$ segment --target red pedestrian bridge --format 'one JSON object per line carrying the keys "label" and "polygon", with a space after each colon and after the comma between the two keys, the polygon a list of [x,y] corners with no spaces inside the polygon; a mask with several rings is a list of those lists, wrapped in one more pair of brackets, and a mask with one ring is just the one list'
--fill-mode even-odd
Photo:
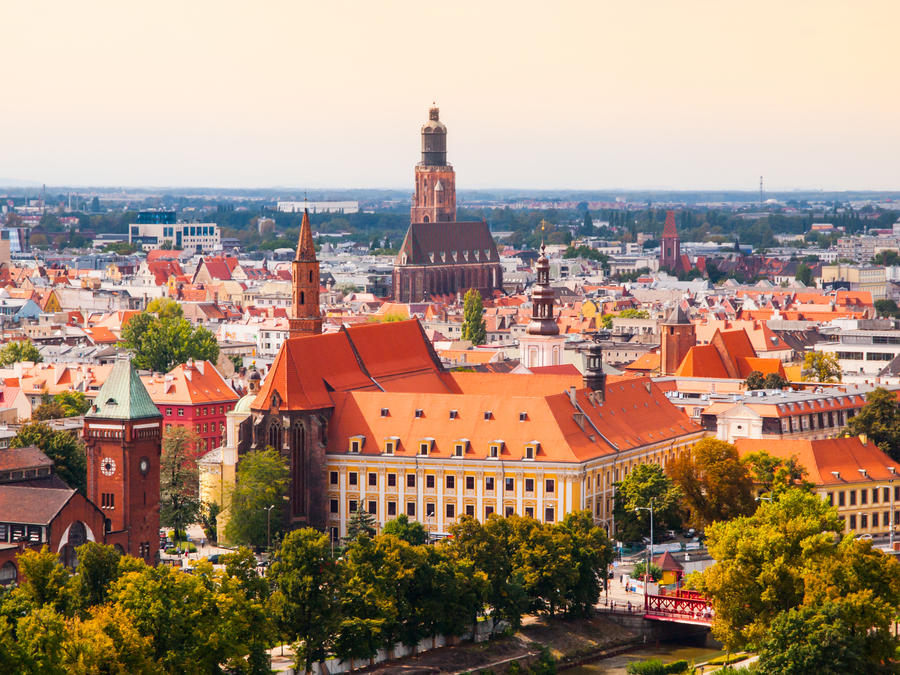
{"label": "red pedestrian bridge", "polygon": [[634,603],[617,601],[603,605],[601,609],[614,613],[641,616],[645,619],[649,620],[709,627],[714,617],[714,611],[709,601],[695,591],[679,589],[671,593],[664,593],[656,595],[647,595],[643,603],[638,602]]}

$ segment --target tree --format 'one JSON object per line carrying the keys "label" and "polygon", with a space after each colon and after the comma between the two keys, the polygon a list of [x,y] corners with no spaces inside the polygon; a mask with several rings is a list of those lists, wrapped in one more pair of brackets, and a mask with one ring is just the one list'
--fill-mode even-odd
{"label": "tree", "polygon": [[78,588],[78,595],[84,607],[90,607],[105,603],[110,586],[119,576],[119,563],[121,556],[113,546],[106,545],[95,542],[87,542],[76,549],[78,563],[74,580]]}
{"label": "tree", "polygon": [[755,506],[752,491],[752,481],[745,464],[741,462],[736,447],[729,443],[712,438],[705,438],[697,443],[689,453],[682,453],[668,463],[667,471],[683,495],[683,505],[688,514],[688,519],[692,526],[701,529],[713,522],[751,513]]}
{"label": "tree", "polygon": [[73,417],[86,414],[92,405],[83,392],[73,391],[64,391],[55,395],[53,400],[62,408],[65,417]]}
{"label": "tree", "polygon": [[295,643],[295,668],[311,672],[313,664],[322,660],[327,656],[340,620],[338,599],[340,587],[340,571],[331,556],[331,543],[328,536],[309,528],[304,528],[288,532],[271,567],[272,607],[282,635],[292,638]]}
{"label": "tree", "polygon": [[225,573],[218,578],[218,587],[216,591],[216,604],[222,608],[220,630],[223,644],[229,647],[225,663],[225,672],[252,675],[269,675],[271,671],[271,661],[267,650],[276,634],[275,625],[269,610],[269,587],[266,579],[258,574],[256,558],[248,548],[240,547],[236,552],[222,556],[221,560],[225,565]]}
{"label": "tree", "polygon": [[87,618],[69,623],[68,630],[61,648],[62,656],[62,665],[67,673],[99,674],[104,673],[138,673],[144,675],[161,675],[165,671],[154,661],[152,645],[149,638],[140,634],[134,624],[133,615],[116,604],[98,605],[91,609]]}
{"label": "tree", "polygon": [[68,613],[74,603],[69,583],[70,575],[66,568],[61,564],[58,554],[51,552],[45,544],[39,551],[25,549],[17,558],[20,573],[22,594],[36,607],[48,606],[57,612]]}
{"label": "tree", "polygon": [[680,508],[681,492],[669,476],[656,464],[640,464],[632,469],[623,480],[615,484],[616,489],[614,507],[616,538],[624,542],[639,541],[650,534],[649,513],[645,510],[635,511],[639,508],[653,507],[654,531],[680,527],[681,523]]}
{"label": "tree", "polygon": [[[656,564],[650,561],[649,567],[649,571],[648,573],[651,580],[655,582],[661,580],[664,571]],[[631,577],[639,579],[643,577],[647,568],[646,561],[642,561],[635,564]]]}
{"label": "tree", "polygon": [[848,432],[853,435],[859,435],[864,434],[882,450],[896,460],[900,455],[900,409],[895,392],[879,387],[866,394],[866,402],[857,415],[851,418],[847,426]]}
{"label": "tree", "polygon": [[813,284],[813,276],[812,269],[805,262],[801,262],[798,266],[795,276],[795,279],[803,283],[804,285],[809,286]]}
{"label": "tree", "polygon": [[772,502],[763,502],[752,515],[714,523],[706,529],[708,549],[716,563],[691,581],[713,604],[716,614],[712,633],[730,649],[755,648],[761,644],[774,620],[782,613],[805,604],[812,606],[855,593],[871,592],[871,601],[882,601],[893,608],[900,599],[900,563],[850,534],[843,535],[843,525],[834,509],[816,495],[796,489],[782,491]]}
{"label": "tree", "polygon": [[765,379],[763,375],[760,371],[755,370],[750,372],[745,381],[745,386],[747,390],[757,390],[765,388]]}
{"label": "tree", "polygon": [[835,382],[840,382],[842,379],[842,370],[838,361],[837,353],[831,352],[826,352],[810,351],[805,353],[802,376],[805,381],[813,381],[826,383]]}
{"label": "tree", "polygon": [[778,373],[774,372],[766,375],[764,382],[765,389],[771,389],[780,390],[788,386],[788,382],[786,378]]}
{"label": "tree", "polygon": [[218,538],[217,518],[221,511],[221,505],[216,502],[211,502],[207,503],[202,503],[201,506],[199,517],[205,536],[211,542],[216,542]]}
{"label": "tree", "polygon": [[219,348],[214,335],[204,326],[192,327],[177,304],[167,299],[166,303],[155,300],[151,302],[148,308],[156,312],[146,311],[130,318],[121,330],[121,344],[134,353],[134,366],[140,369],[148,369],[157,372],[166,372],[175,366],[186,362],[190,359],[207,360],[216,364],[219,354]]}
{"label": "tree", "polygon": [[176,540],[180,540],[186,526],[194,522],[199,515],[200,503],[198,495],[199,477],[197,466],[190,454],[190,449],[195,441],[195,436],[189,429],[179,426],[173,426],[165,430],[163,437],[160,473],[160,522],[174,527]]}
{"label": "tree", "polygon": [[32,419],[36,421],[47,421],[66,417],[64,408],[55,399],[45,396],[45,400],[36,408],[32,414]]}
{"label": "tree", "polygon": [[609,565],[613,562],[614,554],[613,549],[604,529],[594,524],[590,511],[580,511],[568,513],[560,524],[554,526],[568,536],[572,551],[572,558],[575,575],[574,582],[566,594],[567,609],[569,613],[586,616],[598,601],[601,591],[605,586]]}
{"label": "tree", "polygon": [[855,594],[851,597],[829,600],[820,605],[806,605],[783,612],[775,618],[761,645],[759,663],[761,672],[773,675],[791,675],[797,673],[819,673],[823,675],[842,675],[846,673],[891,672],[884,667],[894,658],[897,643],[890,631],[892,615],[891,609],[882,602],[874,601],[869,594]]}
{"label": "tree", "polygon": [[36,422],[24,425],[10,442],[11,447],[17,448],[36,446],[54,462],[54,472],[71,487],[84,494],[86,490],[86,459],[83,443],[70,431],[55,431],[48,425],[42,422]]}
{"label": "tree", "polygon": [[406,514],[402,513],[394,519],[387,522],[384,527],[382,532],[386,535],[393,535],[406,542],[412,545],[421,545],[426,543],[427,539],[427,533],[422,524],[416,521],[410,521]]}
{"label": "tree", "polygon": [[893,250],[884,250],[876,254],[873,260],[874,264],[885,266],[895,266],[900,265],[900,252]]}
{"label": "tree", "polygon": [[874,306],[879,317],[897,318],[900,317],[900,308],[893,299],[879,299],[874,302]]}
{"label": "tree", "polygon": [[268,544],[272,535],[278,536],[284,529],[286,497],[290,474],[285,458],[271,448],[249,452],[242,457],[237,468],[236,484],[231,496],[230,516],[226,528],[226,536],[231,542],[262,548]]}
{"label": "tree", "polygon": [[348,522],[348,531],[346,541],[350,541],[354,540],[363,534],[371,537],[375,535],[375,516],[367,511],[361,504],[351,516]]}
{"label": "tree", "polygon": [[44,360],[38,350],[30,340],[27,339],[7,342],[0,350],[0,366],[4,367],[15,363],[24,361],[38,363]]}
{"label": "tree", "polygon": [[787,459],[774,456],[764,451],[758,451],[746,455],[741,461],[746,465],[755,486],[760,492],[775,494],[789,488],[796,488],[808,491],[812,490],[813,484],[804,479],[808,472],[799,462],[795,455]]}
{"label": "tree", "polygon": [[480,292],[475,289],[469,289],[464,296],[464,319],[462,327],[462,340],[469,340],[474,346],[484,344],[486,340],[486,324],[484,318],[484,307],[482,298]]}

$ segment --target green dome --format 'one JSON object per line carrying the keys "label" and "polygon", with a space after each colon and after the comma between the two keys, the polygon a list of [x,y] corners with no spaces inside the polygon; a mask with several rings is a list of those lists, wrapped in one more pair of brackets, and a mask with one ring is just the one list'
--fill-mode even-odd
{"label": "green dome", "polygon": [[253,401],[256,397],[256,394],[249,394],[244,396],[238,401],[233,410],[233,412],[240,413],[244,413],[249,414],[251,411],[251,405]]}

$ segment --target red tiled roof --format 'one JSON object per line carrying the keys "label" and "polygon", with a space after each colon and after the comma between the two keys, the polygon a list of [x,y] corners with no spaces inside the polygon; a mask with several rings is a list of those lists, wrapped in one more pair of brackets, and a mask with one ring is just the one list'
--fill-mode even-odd
{"label": "red tiled roof", "polygon": [[48,525],[76,493],[75,489],[64,489],[33,487],[26,487],[14,485],[0,485],[0,511],[5,522],[12,523],[43,525]]}
{"label": "red tiled roof", "polygon": [[34,446],[29,446],[22,448],[7,448],[0,451],[0,471],[22,470],[21,469],[53,466],[54,462],[45,455],[41,450]]}

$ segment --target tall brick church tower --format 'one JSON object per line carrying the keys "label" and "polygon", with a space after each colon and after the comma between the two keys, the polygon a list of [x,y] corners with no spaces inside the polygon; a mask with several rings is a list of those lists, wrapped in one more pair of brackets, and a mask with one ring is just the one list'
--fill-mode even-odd
{"label": "tall brick church tower", "polygon": [[453,168],[447,161],[447,128],[439,119],[439,109],[433,106],[429,112],[429,120],[421,127],[422,158],[415,168],[415,191],[411,211],[411,223],[448,222],[456,222],[455,173]]}
{"label": "tall brick church tower", "polygon": [[660,353],[660,375],[670,375],[674,374],[684,359],[690,348],[696,345],[696,336],[695,327],[684,310],[679,304],[669,315],[667,319],[662,323],[660,333],[661,346]]}
{"label": "tall brick church tower", "polygon": [[681,271],[685,272],[680,249],[680,237],[677,231],[674,212],[668,210],[660,242],[659,268],[662,270],[667,270],[676,274]]}
{"label": "tall brick church tower", "polygon": [[296,255],[292,263],[292,315],[289,321],[289,334],[291,338],[322,333],[322,321],[319,303],[320,273],[311,232],[308,212],[305,208],[302,219]]}
{"label": "tall brick church tower", "polygon": [[106,517],[107,543],[115,545],[125,553],[154,563],[159,541],[160,470],[162,417],[128,358],[121,358],[116,361],[112,370],[95,398],[95,403],[84,419],[84,435],[87,463],[87,497],[103,511]]}

